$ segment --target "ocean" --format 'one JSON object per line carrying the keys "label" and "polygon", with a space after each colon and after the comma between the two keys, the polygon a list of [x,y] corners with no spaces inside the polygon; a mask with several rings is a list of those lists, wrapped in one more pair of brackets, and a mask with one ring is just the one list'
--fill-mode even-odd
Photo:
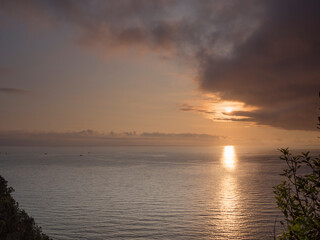
{"label": "ocean", "polygon": [[217,147],[89,147],[85,148],[65,147],[38,148],[32,147],[1,147],[0,160],[0,173],[15,190],[13,196],[19,203],[20,207],[26,210],[42,228],[44,233],[57,240],[86,239],[94,240],[115,239],[274,239],[274,224],[278,233],[282,229],[278,221],[282,216],[276,206],[272,187],[281,182],[280,175],[285,164],[279,158],[280,153],[276,149],[248,148],[233,146]]}

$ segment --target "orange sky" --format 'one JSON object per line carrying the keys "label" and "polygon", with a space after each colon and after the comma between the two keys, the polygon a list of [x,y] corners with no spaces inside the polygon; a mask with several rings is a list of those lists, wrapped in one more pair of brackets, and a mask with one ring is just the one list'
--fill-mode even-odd
{"label": "orange sky", "polygon": [[[1,144],[5,144],[10,132],[18,130],[20,134],[48,133],[63,134],[67,132],[80,132],[87,129],[106,136],[111,132],[120,134],[135,131],[139,136],[144,133],[178,134],[187,133],[219,136],[211,144],[268,144],[278,146],[319,145],[319,134],[316,130],[320,68],[318,47],[320,36],[314,33],[319,22],[319,15],[311,9],[315,7],[307,3],[302,7],[297,3],[292,3],[285,14],[280,12],[285,6],[281,3],[262,1],[240,7],[236,0],[227,4],[222,1],[203,2],[193,1],[139,1],[117,2],[94,1],[83,4],[72,1],[59,4],[50,0],[41,2],[33,1],[26,3],[15,1],[3,1],[0,6],[0,77],[0,132]],[[168,135],[157,136],[162,142],[168,141]],[[173,136],[184,139],[185,135]]]}

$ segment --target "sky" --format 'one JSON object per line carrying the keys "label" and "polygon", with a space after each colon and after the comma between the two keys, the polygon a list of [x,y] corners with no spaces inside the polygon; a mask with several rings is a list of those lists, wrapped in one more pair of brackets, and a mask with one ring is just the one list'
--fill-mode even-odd
{"label": "sky", "polygon": [[281,147],[301,145],[319,145],[319,133],[316,128],[320,102],[318,96],[320,88],[320,2],[316,0],[303,1],[293,0],[229,0],[110,0],[106,1],[64,0],[1,0],[0,8],[0,145],[63,145],[67,144],[94,145],[172,145],[227,145],[263,145],[268,144]]}

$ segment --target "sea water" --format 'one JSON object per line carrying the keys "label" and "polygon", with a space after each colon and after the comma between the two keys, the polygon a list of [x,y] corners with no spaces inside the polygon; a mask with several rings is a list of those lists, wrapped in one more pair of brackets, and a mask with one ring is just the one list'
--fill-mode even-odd
{"label": "sea water", "polygon": [[276,206],[272,187],[281,182],[280,174],[285,164],[279,158],[280,153],[275,149],[249,149],[233,146],[223,146],[221,147],[130,147],[64,148],[2,147],[0,157],[0,173],[15,190],[13,196],[19,203],[20,207],[26,210],[42,228],[45,233],[57,240],[86,239],[96,240],[109,239],[269,239],[274,238],[274,225],[278,233],[282,229],[276,217],[282,215]]}

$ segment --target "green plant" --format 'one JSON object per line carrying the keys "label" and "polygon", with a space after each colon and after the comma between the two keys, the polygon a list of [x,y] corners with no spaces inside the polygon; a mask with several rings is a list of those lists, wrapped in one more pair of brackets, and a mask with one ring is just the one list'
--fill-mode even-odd
{"label": "green plant", "polygon": [[0,176],[0,239],[3,240],[51,240],[47,235],[43,234],[40,227],[36,225],[34,219],[28,215],[25,211],[20,209],[17,203],[11,195],[14,190],[12,187],[7,187],[7,182],[4,178]]}
{"label": "green plant", "polygon": [[320,239],[320,157],[310,157],[309,152],[294,156],[291,154],[288,149],[280,149],[282,155],[280,158],[286,162],[286,167],[281,175],[285,178],[282,183],[274,187],[275,196],[278,208],[281,210],[284,216],[284,220],[279,222],[285,227],[281,235],[278,236],[279,239]]}

